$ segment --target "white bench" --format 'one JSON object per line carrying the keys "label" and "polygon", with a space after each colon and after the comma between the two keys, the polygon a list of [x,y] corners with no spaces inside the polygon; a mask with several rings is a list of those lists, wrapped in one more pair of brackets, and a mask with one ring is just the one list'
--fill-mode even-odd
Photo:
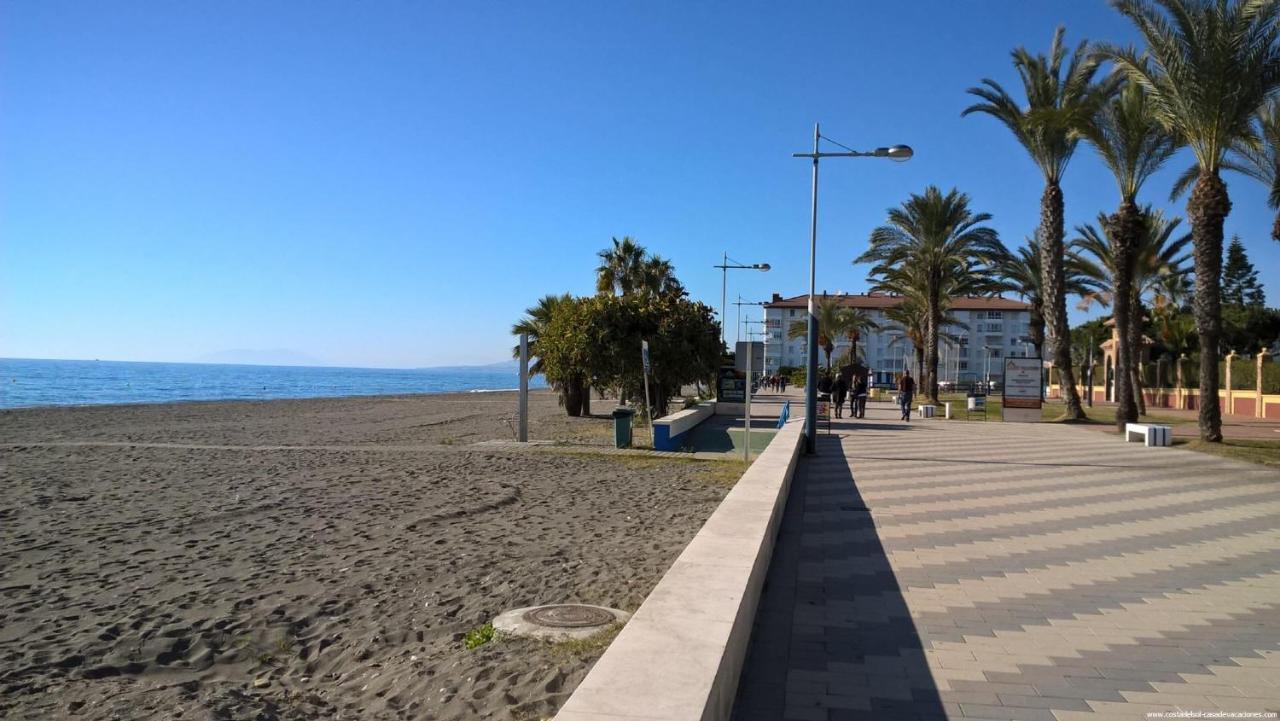
{"label": "white bench", "polygon": [[1171,446],[1172,442],[1171,427],[1166,425],[1131,423],[1127,423],[1125,427],[1126,442],[1143,441],[1146,447],[1164,447]]}

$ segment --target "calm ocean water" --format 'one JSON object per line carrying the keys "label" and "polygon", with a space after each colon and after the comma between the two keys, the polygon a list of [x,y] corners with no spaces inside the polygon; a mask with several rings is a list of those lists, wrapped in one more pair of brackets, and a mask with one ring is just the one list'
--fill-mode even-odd
{"label": "calm ocean water", "polygon": [[[519,375],[515,369],[494,368],[377,369],[88,361],[0,359],[0,408],[54,405],[73,405],[243,399],[270,399],[451,392],[516,389]],[[546,387],[541,376],[531,380],[531,388]]]}

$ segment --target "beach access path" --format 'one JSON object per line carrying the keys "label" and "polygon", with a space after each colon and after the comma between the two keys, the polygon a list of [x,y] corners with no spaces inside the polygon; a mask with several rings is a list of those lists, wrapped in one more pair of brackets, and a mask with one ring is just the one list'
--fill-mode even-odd
{"label": "beach access path", "polygon": [[1280,472],[1179,449],[1148,448],[1076,427],[1053,424],[902,422],[889,404],[872,403],[866,419],[835,421],[832,434],[819,434],[817,455],[802,460],[792,487],[738,691],[733,718],[814,720],[863,719],[1013,719],[1021,721],[1097,721],[1145,719],[1148,712],[1259,712],[1280,710]]}

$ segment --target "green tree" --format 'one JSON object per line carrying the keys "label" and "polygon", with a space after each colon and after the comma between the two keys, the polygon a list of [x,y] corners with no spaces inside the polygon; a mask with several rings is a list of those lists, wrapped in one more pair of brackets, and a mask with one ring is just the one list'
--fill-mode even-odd
{"label": "green tree", "polygon": [[[1128,221],[1117,223],[1115,215],[1098,214],[1098,225],[1076,226],[1077,237],[1068,246],[1082,257],[1082,270],[1094,290],[1082,296],[1082,308],[1095,303],[1113,307],[1120,345],[1133,350],[1127,364],[1121,361],[1117,351],[1116,374],[1117,424],[1121,409],[1127,409],[1126,423],[1136,420],[1136,414],[1146,412],[1136,360],[1142,348],[1143,319],[1143,300],[1164,286],[1164,278],[1171,275],[1186,276],[1189,272],[1187,248],[1191,241],[1189,233],[1173,237],[1181,218],[1166,219],[1163,213],[1148,206],[1139,212],[1137,223],[1125,231]],[[1129,241],[1128,284],[1123,290],[1120,282],[1121,260],[1119,232],[1133,232],[1137,234]]]}
{"label": "green tree", "polygon": [[1189,147],[1195,159],[1197,175],[1187,207],[1193,235],[1196,285],[1194,308],[1200,339],[1200,386],[1199,429],[1203,441],[1222,441],[1218,357],[1222,328],[1220,285],[1224,221],[1231,207],[1228,191],[1220,176],[1228,150],[1254,137],[1251,118],[1280,84],[1280,0],[1112,0],[1117,10],[1133,22],[1146,44],[1145,52],[1108,45],[1100,50],[1129,80],[1145,89],[1156,116],[1175,139]]}
{"label": "green tree", "polygon": [[651,363],[650,386],[655,417],[665,415],[669,399],[679,393],[682,386],[711,378],[722,359],[718,325],[711,307],[681,297],[645,294],[634,294],[629,296],[598,295],[585,301],[586,314],[582,321],[595,351],[590,363],[590,379],[602,387],[617,387],[630,397],[644,397],[644,375],[641,351],[642,340],[649,342]]}
{"label": "green tree", "polygon": [[1068,418],[1082,420],[1085,416],[1075,384],[1071,365],[1064,268],[1064,203],[1061,184],[1066,168],[1086,128],[1098,109],[1114,91],[1116,84],[1110,80],[1094,83],[1100,62],[1088,49],[1087,42],[1081,42],[1069,56],[1063,41],[1065,30],[1060,26],[1055,32],[1048,55],[1034,55],[1022,47],[1012,51],[1013,64],[1019,75],[1027,101],[1025,105],[1019,104],[996,80],[984,79],[979,86],[968,90],[982,101],[965,109],[962,114],[981,113],[990,115],[1005,125],[1030,156],[1043,175],[1045,186],[1041,197],[1039,239],[1042,258],[1044,312],[1054,350],[1054,363],[1062,377]]}
{"label": "green tree", "polygon": [[[573,296],[567,293],[560,295],[547,294],[534,305],[526,310],[526,315],[512,326],[512,335],[517,336],[528,333],[528,352],[531,359],[530,375],[543,375],[543,365],[538,341],[546,332],[557,310],[575,302]],[[512,358],[519,358],[520,349],[518,343],[513,347]]]}
{"label": "green tree", "polygon": [[1265,307],[1265,293],[1258,279],[1258,274],[1253,265],[1249,260],[1243,244],[1238,235],[1233,237],[1227,248],[1222,281],[1222,300],[1225,305]]}
{"label": "green tree", "polygon": [[1102,106],[1086,127],[1086,136],[1116,180],[1121,202],[1113,215],[1099,217],[1099,225],[1105,228],[1109,242],[1105,249],[1109,255],[1108,278],[1112,287],[1118,338],[1116,358],[1116,425],[1122,432],[1127,423],[1135,422],[1145,406],[1138,385],[1138,357],[1141,351],[1141,311],[1135,308],[1134,280],[1137,247],[1145,219],[1137,205],[1137,196],[1142,186],[1177,150],[1176,142],[1155,116],[1147,95],[1139,84],[1128,82],[1118,94]]}
{"label": "green tree", "polygon": [[921,379],[931,400],[938,402],[937,374],[940,336],[943,328],[944,296],[960,280],[981,282],[992,291],[999,288],[993,270],[1006,253],[995,230],[982,224],[991,219],[990,214],[970,211],[968,195],[953,189],[944,195],[937,186],[929,186],[923,194],[913,195],[899,207],[888,210],[888,224],[872,230],[869,249],[856,259],[854,263],[872,263],[871,278],[892,276],[903,268],[910,268],[927,311],[924,348],[927,377]]}
{"label": "green tree", "polygon": [[[818,345],[826,354],[826,368],[831,369],[831,356],[835,346],[835,339],[846,333],[848,318],[838,299],[824,295],[815,305],[815,315],[818,327]],[[788,328],[788,339],[808,338],[808,319],[793,321]]]}
{"label": "green tree", "polygon": [[537,345],[540,371],[551,386],[559,391],[561,403],[569,416],[576,417],[589,412],[589,389],[592,384],[599,353],[598,339],[601,334],[595,325],[589,306],[589,299],[572,298],[555,303],[544,326],[540,327]]}
{"label": "green tree", "polygon": [[[1046,323],[1044,315],[1043,274],[1041,270],[1041,254],[1036,239],[1027,237],[1022,247],[1004,256],[996,270],[1003,281],[1003,290],[1014,293],[1032,306],[1029,321],[1029,336],[1038,357],[1042,357]],[[1082,296],[1090,292],[1090,287],[1083,273],[1080,260],[1074,252],[1067,251],[1064,260],[1064,291],[1070,295]]]}

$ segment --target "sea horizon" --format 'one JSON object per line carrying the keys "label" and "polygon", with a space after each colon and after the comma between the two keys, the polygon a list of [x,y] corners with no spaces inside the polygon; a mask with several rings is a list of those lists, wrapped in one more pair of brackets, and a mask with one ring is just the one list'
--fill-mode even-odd
{"label": "sea horizon", "polygon": [[[412,368],[368,368],[335,366],[275,365],[186,362],[0,358],[0,409],[59,406],[76,406],[210,401],[326,398],[518,390],[518,370],[501,363],[477,366],[447,366]],[[530,379],[530,389],[545,388],[547,383],[538,375]]]}

